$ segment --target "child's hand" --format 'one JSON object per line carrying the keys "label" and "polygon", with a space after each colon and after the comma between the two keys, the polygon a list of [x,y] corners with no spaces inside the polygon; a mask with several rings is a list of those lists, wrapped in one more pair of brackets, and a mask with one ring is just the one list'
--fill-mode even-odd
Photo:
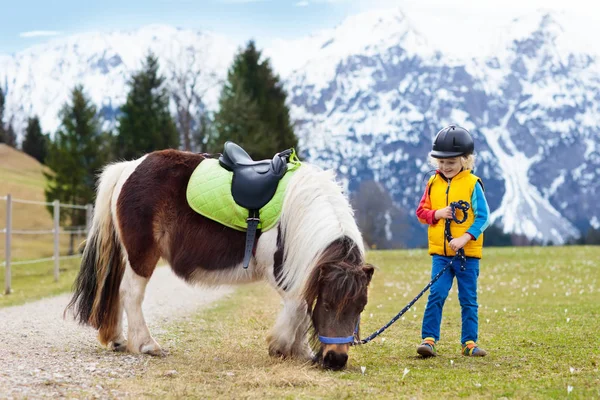
{"label": "child's hand", "polygon": [[452,239],[449,243],[450,248],[456,252],[462,248],[471,240],[471,236],[466,233],[461,236],[457,238]]}
{"label": "child's hand", "polygon": [[437,220],[444,219],[451,219],[452,217],[452,210],[450,206],[447,206],[447,207],[440,209],[436,210],[435,213],[435,217]]}

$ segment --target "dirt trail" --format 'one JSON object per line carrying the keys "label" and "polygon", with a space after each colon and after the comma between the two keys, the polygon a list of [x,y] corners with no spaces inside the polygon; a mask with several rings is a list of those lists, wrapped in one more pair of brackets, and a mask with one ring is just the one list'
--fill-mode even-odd
{"label": "dirt trail", "polygon": [[[110,392],[97,383],[142,374],[149,356],[115,353],[102,348],[96,339],[96,330],[78,325],[71,319],[63,320],[62,315],[71,295],[66,294],[23,305],[0,309],[0,399],[41,398],[118,398],[126,393]],[[156,337],[168,323],[186,316],[233,291],[230,287],[211,289],[192,287],[174,275],[168,267],[161,267],[156,270],[148,285],[143,310],[152,334]]]}

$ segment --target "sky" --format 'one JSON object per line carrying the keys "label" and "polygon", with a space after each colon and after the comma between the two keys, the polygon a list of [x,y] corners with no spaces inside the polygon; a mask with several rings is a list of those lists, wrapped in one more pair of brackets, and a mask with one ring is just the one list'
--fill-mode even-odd
{"label": "sky", "polygon": [[267,45],[269,41],[277,39],[293,39],[309,35],[323,29],[332,28],[348,16],[372,9],[399,7],[426,23],[457,26],[456,21],[470,22],[476,28],[478,24],[492,23],[511,17],[517,12],[525,13],[541,7],[549,9],[565,9],[584,15],[600,15],[600,4],[586,0],[399,0],[106,0],[101,2],[90,0],[0,0],[0,54],[11,54],[53,38],[91,31],[105,31],[134,29],[144,25],[158,23],[225,34],[243,41],[252,38]]}

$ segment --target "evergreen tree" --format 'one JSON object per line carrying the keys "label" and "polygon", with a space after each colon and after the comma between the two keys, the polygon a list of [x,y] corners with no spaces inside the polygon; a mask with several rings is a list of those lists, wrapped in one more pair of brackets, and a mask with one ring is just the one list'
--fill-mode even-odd
{"label": "evergreen tree", "polygon": [[39,161],[40,163],[44,163],[46,157],[48,145],[48,137],[42,133],[40,125],[39,118],[37,116],[28,119],[28,124],[26,130],[25,138],[22,144],[22,150]]}
{"label": "evergreen tree", "polygon": [[[47,181],[47,186],[45,190],[46,201],[51,202],[58,200],[62,203],[82,205],[92,203],[95,197],[95,180],[102,166],[107,162],[107,158],[102,141],[104,137],[100,130],[95,106],[91,102],[85,95],[82,86],[77,86],[72,90],[71,101],[64,105],[60,113],[61,125],[55,135],[54,140],[49,143],[46,164],[53,172],[45,174]],[[84,226],[86,222],[86,214],[84,210],[65,208],[60,211],[61,221],[71,226]],[[49,212],[53,213],[53,207],[49,206]],[[73,244],[71,239],[71,247],[70,252],[72,253]]]}
{"label": "evergreen tree", "polygon": [[16,147],[17,141],[17,137],[12,124],[12,118],[5,126],[4,122],[5,103],[5,97],[3,92],[0,87],[0,143],[4,143],[10,146]]}
{"label": "evergreen tree", "polygon": [[164,84],[165,78],[158,74],[159,65],[158,60],[151,52],[147,56],[142,70],[133,76],[129,84],[130,90],[125,104],[121,109],[122,115],[119,119],[118,133],[116,142],[119,156],[126,159],[136,158],[146,153],[156,150],[168,148],[179,148],[179,136],[173,119],[169,112],[169,94]]}
{"label": "evergreen tree", "polygon": [[4,127],[4,121],[3,123],[5,104],[5,99],[4,94],[2,90],[2,88],[0,88],[0,143],[6,143],[6,133]]}
{"label": "evergreen tree", "polygon": [[586,235],[585,236],[585,244],[596,245],[600,245],[600,229],[596,229],[592,227],[590,227]]}
{"label": "evergreen tree", "polygon": [[253,158],[258,159],[270,158],[276,153],[291,147],[297,147],[297,140],[290,122],[289,110],[285,103],[287,95],[278,77],[273,72],[268,59],[261,60],[261,52],[256,49],[254,41],[250,41],[244,50],[237,54],[229,71],[227,81],[223,88],[220,99],[220,108],[215,117],[216,136],[211,143],[211,151],[216,152],[222,151],[223,145],[227,140],[232,141],[244,147]]}
{"label": "evergreen tree", "polygon": [[17,147],[17,138],[16,133],[14,130],[12,122],[10,122],[7,128],[4,132],[4,142],[8,145],[15,148]]}

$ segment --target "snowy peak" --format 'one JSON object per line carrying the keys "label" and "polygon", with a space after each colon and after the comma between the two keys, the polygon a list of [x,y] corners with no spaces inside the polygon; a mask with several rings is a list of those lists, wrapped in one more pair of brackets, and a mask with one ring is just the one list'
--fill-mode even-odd
{"label": "snowy peak", "polygon": [[[431,168],[423,161],[430,149],[432,137],[439,128],[450,123],[457,123],[471,130],[476,139],[479,160],[476,172],[486,181],[494,219],[509,232],[544,243],[562,243],[570,238],[579,236],[579,229],[588,229],[586,223],[565,211],[574,206],[590,189],[578,188],[576,197],[565,194],[565,186],[590,182],[590,173],[572,175],[578,168],[590,172],[589,159],[597,160],[598,145],[599,123],[591,117],[598,114],[598,101],[595,97],[600,85],[598,66],[593,56],[565,46],[567,37],[575,36],[566,29],[556,16],[538,12],[514,21],[496,36],[497,51],[473,58],[462,58],[441,48],[423,47],[423,52],[410,48],[400,35],[379,34],[378,38],[396,38],[377,42],[332,63],[326,58],[327,49],[323,49],[322,59],[291,75],[289,82],[293,112],[312,157],[332,167],[343,164],[342,174],[350,187],[357,187],[362,181],[375,180],[383,184],[397,203],[408,209],[414,208],[422,189],[420,178]],[[593,216],[600,214],[599,206],[587,203],[582,207]],[[422,44],[440,42],[416,34]],[[556,162],[565,167],[555,176]],[[311,69],[324,72],[320,75],[308,73]],[[592,184],[594,193],[598,192],[598,184]],[[386,24],[377,26],[385,31]]]}
{"label": "snowy peak", "polygon": [[335,73],[335,67],[341,62],[354,55],[373,56],[385,51],[391,47],[402,45],[405,51],[422,55],[428,52],[432,52],[424,37],[417,32],[403,12],[398,8],[385,13],[378,11],[368,12],[349,17],[336,27],[332,29],[324,30],[305,38],[289,41],[275,41],[267,52],[282,75],[286,77],[291,74],[301,73],[306,79],[322,83],[330,80]]}
{"label": "snowy peak", "polygon": [[212,34],[179,29],[162,25],[153,25],[133,31],[121,31],[108,34],[96,33],[86,33],[52,41],[25,50],[12,57],[0,59],[0,81],[7,96],[6,114],[15,116],[14,124],[17,131],[23,131],[28,116],[37,114],[45,131],[55,132],[59,122],[58,114],[74,86],[81,83],[90,99],[101,108],[111,109],[118,108],[125,101],[127,83],[132,73],[140,69],[145,56],[151,51],[159,57],[162,74],[169,77],[176,68],[191,66],[200,70],[207,77],[205,82],[207,90],[205,102],[213,106],[217,103],[220,88],[218,84],[225,76],[235,50],[235,43],[224,37]]}

